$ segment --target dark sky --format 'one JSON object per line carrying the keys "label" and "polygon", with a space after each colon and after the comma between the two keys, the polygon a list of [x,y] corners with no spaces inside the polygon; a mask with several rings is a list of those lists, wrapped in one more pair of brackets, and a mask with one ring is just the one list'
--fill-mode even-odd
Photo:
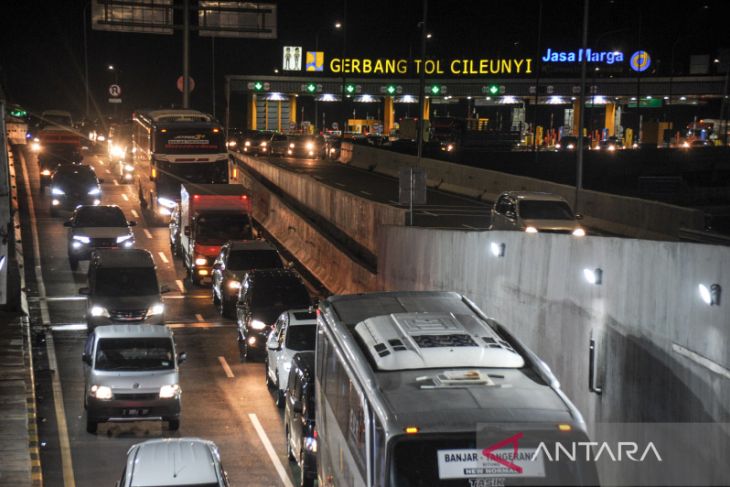
{"label": "dark sky", "polygon": [[[375,0],[347,2],[347,17],[343,17],[345,1],[283,1],[278,2],[278,36],[277,40],[219,39],[215,41],[215,81],[220,111],[222,100],[224,74],[273,74],[274,67],[280,67],[282,45],[300,45],[313,50],[315,32],[320,29],[320,50],[340,52],[343,32],[334,32],[330,27],[336,19],[346,22],[347,55],[375,57],[407,57],[411,50],[417,52],[422,0]],[[0,79],[10,100],[34,109],[64,108],[80,116],[84,110],[83,69],[83,1],[27,1],[4,2],[0,33]],[[592,0],[588,43],[597,48],[630,50],[641,47],[650,51],[658,74],[666,74],[673,46],[677,73],[686,71],[690,54],[707,53],[715,56],[718,48],[730,47],[730,2],[719,0],[681,2],[682,8],[668,1]],[[429,43],[429,55],[438,58],[520,55],[532,57],[536,56],[540,1],[453,0],[429,1],[428,26],[434,37]],[[88,30],[89,69],[93,99],[101,111],[108,110],[106,87],[115,79],[106,67],[110,62],[119,67],[119,82],[123,89],[124,108],[169,106],[181,100],[174,84],[182,69],[182,36],[115,33]],[[541,47],[580,48],[583,2],[579,0],[544,1]],[[211,111],[212,40],[191,33],[191,72],[197,83],[190,102],[193,107]]]}

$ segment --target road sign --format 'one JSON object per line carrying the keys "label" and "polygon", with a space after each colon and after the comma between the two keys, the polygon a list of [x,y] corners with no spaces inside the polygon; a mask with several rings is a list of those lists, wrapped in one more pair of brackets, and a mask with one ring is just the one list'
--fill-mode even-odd
{"label": "road sign", "polygon": [[[177,80],[177,88],[182,94],[183,90],[183,86],[184,82],[183,76],[180,76]],[[195,82],[193,78],[189,76],[189,92],[193,91],[195,87]]]}
{"label": "road sign", "polygon": [[320,51],[306,51],[306,71],[311,72],[322,72],[324,64],[324,52]]}
{"label": "road sign", "polygon": [[421,205],[426,204],[426,172],[425,168],[419,167],[402,168],[399,172],[399,205]]}
{"label": "road sign", "polygon": [[339,129],[339,125],[338,122],[333,122],[332,125],[331,124],[333,130],[337,130]]}
{"label": "road sign", "polygon": [[282,69],[285,71],[301,71],[302,67],[302,46],[284,46],[282,54]]}
{"label": "road sign", "polygon": [[116,98],[117,97],[121,96],[122,90],[120,86],[116,84],[113,84],[109,86],[108,91],[109,95]]}
{"label": "road sign", "polygon": [[109,103],[116,104],[120,104],[122,103],[122,99],[120,98],[109,98],[108,101]]}

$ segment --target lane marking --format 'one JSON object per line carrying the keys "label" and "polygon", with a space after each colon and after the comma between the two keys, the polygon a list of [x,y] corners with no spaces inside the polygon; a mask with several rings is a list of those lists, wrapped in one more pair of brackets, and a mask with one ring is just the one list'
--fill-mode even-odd
{"label": "lane marking", "polygon": [[105,171],[107,174],[111,174],[111,170],[107,169],[105,169]]}
{"label": "lane marking", "polygon": [[152,239],[153,239],[153,236],[149,230],[145,228],[144,230],[143,228],[143,232],[147,238]]}
{"label": "lane marking", "polygon": [[163,263],[168,264],[169,262],[169,261],[165,255],[163,251],[159,251],[158,254],[163,262]]}
{"label": "lane marking", "polygon": [[129,201],[129,197],[126,195],[128,194],[122,193],[122,197],[125,201]]}
{"label": "lane marking", "polygon": [[198,322],[203,322],[205,321],[202,315],[202,314],[197,313],[196,312],[195,317]]}
{"label": "lane marking", "polygon": [[138,213],[135,209],[132,209],[131,211],[132,215],[136,218],[139,218],[140,217]]}
{"label": "lane marking", "polygon": [[85,296],[49,296],[51,297],[46,296],[45,298],[35,297],[28,298],[28,302],[40,302],[42,299],[48,302],[75,301],[84,301],[88,298]]}
{"label": "lane marking", "polygon": [[253,413],[249,413],[249,418],[273,464],[281,480],[285,487],[293,487],[293,485],[289,478],[268,437],[257,417],[257,415]]}
{"label": "lane marking", "polygon": [[119,182],[115,179],[113,179],[113,182],[115,186],[119,186]]}
{"label": "lane marking", "polygon": [[69,323],[66,324],[51,325],[51,328],[54,332],[57,331],[61,332],[66,331],[83,331],[87,330],[87,323]]}
{"label": "lane marking", "polygon": [[224,356],[219,356],[218,359],[225,373],[228,378],[233,378],[235,377],[229,365],[226,360]]}
{"label": "lane marking", "polygon": [[165,300],[170,299],[203,299],[210,300],[210,296],[209,294],[205,295],[185,294],[176,294],[174,295],[166,295],[162,298]]}
{"label": "lane marking", "polygon": [[177,280],[175,281],[177,286],[181,293],[186,294],[186,290],[182,280]]}
{"label": "lane marking", "polygon": [[366,195],[371,196],[372,194],[372,193],[362,190],[361,189],[360,193]]}
{"label": "lane marking", "polygon": [[[59,440],[64,487],[75,487],[75,480],[72,457],[61,383],[58,369],[52,331],[46,335],[46,344],[49,367],[53,372],[52,377],[52,389]],[[46,301],[46,291],[42,273],[40,249],[36,215],[25,156],[21,157],[23,175],[33,240],[33,248],[36,278],[40,302],[42,325],[47,326],[50,322],[50,316]]]}

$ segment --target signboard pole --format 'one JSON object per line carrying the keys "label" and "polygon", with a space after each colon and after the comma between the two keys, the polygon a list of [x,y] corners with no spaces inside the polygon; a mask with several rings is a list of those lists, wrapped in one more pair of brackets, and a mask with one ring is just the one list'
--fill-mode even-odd
{"label": "signboard pole", "polygon": [[426,26],[428,0],[423,0],[423,16],[421,24],[421,45],[419,83],[419,108],[417,128],[417,159],[416,164],[420,167],[422,155],[424,120],[425,90],[425,69],[426,47],[427,25]]}
{"label": "signboard pole", "polygon": [[183,5],[183,22],[184,20],[183,32],[183,108],[189,108],[189,61],[189,36],[190,38],[189,0],[184,0]]}
{"label": "signboard pole", "polygon": [[414,174],[412,166],[409,170],[410,183],[409,200],[409,220],[410,218],[409,226],[413,226],[413,204],[415,187]]}
{"label": "signboard pole", "polygon": [[[574,207],[575,212],[579,212],[579,194],[582,189],[583,183],[583,170],[584,140],[583,133],[585,124],[584,120],[585,106],[585,96],[587,60],[583,55],[581,65],[581,80],[580,91],[579,114],[579,134],[577,134],[577,158],[576,185]],[[583,52],[587,50],[588,28],[589,0],[584,0],[584,7],[583,30],[582,44]]]}

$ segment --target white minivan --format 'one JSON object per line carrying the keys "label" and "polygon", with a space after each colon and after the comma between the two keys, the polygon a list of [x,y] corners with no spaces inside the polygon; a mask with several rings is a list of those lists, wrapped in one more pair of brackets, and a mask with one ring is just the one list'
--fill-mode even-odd
{"label": "white minivan", "polygon": [[172,331],[165,326],[133,325],[109,325],[96,327],[88,336],[82,357],[85,375],[84,404],[86,411],[86,426],[89,433],[96,433],[98,424],[102,422],[167,421],[169,430],[178,430],[180,425],[181,395],[178,367],[186,358],[185,353],[176,354]]}

